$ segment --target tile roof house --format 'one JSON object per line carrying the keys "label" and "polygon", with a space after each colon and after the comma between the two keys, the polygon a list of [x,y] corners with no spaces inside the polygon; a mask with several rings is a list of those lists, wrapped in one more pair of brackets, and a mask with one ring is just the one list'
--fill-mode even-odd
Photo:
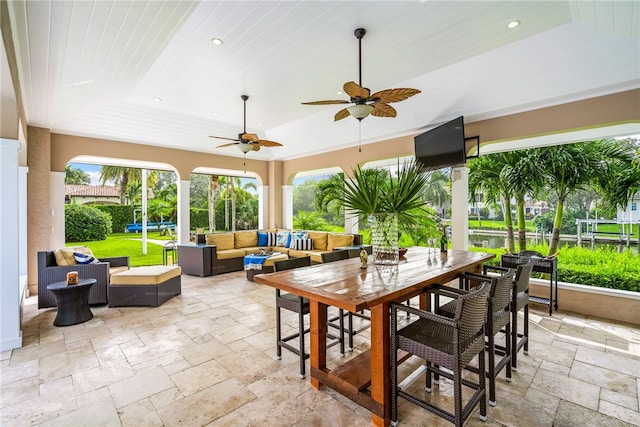
{"label": "tile roof house", "polygon": [[110,186],[98,185],[94,186],[90,185],[77,185],[65,184],[65,203],[92,204],[98,204],[107,205],[120,204],[120,198],[118,188],[114,186]]}

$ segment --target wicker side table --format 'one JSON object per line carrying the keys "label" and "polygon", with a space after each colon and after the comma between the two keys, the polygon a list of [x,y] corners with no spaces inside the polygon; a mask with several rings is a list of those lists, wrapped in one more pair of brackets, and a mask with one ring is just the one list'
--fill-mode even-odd
{"label": "wicker side table", "polygon": [[52,292],[56,300],[57,306],[57,314],[53,324],[56,326],[68,326],[84,322],[89,320],[94,316],[90,309],[88,300],[91,287],[96,283],[97,279],[81,279],[77,285],[67,285],[65,281],[57,282],[47,285],[47,289]]}

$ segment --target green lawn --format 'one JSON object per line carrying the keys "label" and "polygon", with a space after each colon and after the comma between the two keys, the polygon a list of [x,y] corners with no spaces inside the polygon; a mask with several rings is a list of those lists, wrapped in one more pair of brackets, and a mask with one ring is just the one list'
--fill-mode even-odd
{"label": "green lawn", "polygon": [[[95,256],[99,258],[103,257],[130,256],[130,266],[162,265],[162,246],[147,241],[147,255],[142,254],[142,235],[133,233],[115,233],[108,235],[106,240],[99,241],[77,242],[67,242],[65,246],[77,246],[81,245],[89,247]],[[169,236],[161,236],[159,232],[147,232],[147,238],[153,240],[158,240],[169,241]]]}

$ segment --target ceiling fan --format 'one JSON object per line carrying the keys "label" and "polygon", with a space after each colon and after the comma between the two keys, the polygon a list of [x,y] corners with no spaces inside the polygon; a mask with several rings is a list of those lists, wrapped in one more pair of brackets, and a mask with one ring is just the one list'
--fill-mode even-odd
{"label": "ceiling fan", "polygon": [[217,136],[211,136],[209,137],[214,138],[234,141],[236,142],[223,144],[216,147],[219,148],[237,145],[240,150],[246,155],[249,151],[259,151],[263,147],[273,147],[282,146],[282,144],[277,142],[259,139],[256,134],[246,132],[246,102],[250,97],[247,95],[240,95],[244,103],[244,121],[243,132],[239,134],[236,139],[232,138]]}
{"label": "ceiling fan", "polygon": [[408,88],[387,89],[371,94],[370,89],[362,86],[362,58],[361,45],[362,39],[366,33],[365,28],[358,28],[353,32],[359,43],[359,83],[351,81],[343,84],[343,91],[350,96],[350,101],[342,100],[328,100],[308,102],[303,102],[304,105],[317,105],[346,104],[353,103],[354,105],[340,110],[334,117],[334,121],[340,120],[350,115],[360,121],[365,118],[370,114],[377,117],[396,117],[397,112],[389,103],[404,101],[410,97],[422,92],[420,90]]}

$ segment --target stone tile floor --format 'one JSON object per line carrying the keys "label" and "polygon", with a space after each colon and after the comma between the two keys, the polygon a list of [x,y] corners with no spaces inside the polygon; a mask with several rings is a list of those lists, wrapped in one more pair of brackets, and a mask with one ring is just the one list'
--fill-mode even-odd
{"label": "stone tile floor", "polygon": [[[183,293],[157,308],[123,308],[93,307],[94,318],[86,323],[67,327],[53,327],[56,309],[37,310],[37,297],[29,297],[24,308],[23,348],[0,353],[0,426],[230,426],[369,426],[371,417],[367,411],[332,390],[317,391],[298,377],[298,358],[284,349],[282,361],[276,360],[274,290],[246,280],[244,271],[206,278],[183,276]],[[640,426],[640,330],[635,326],[558,311],[550,318],[541,307],[532,306],[529,356],[519,354],[519,368],[509,384],[502,373],[497,382],[497,407],[488,407],[488,422],[482,423],[474,413],[466,424],[489,426]],[[442,426],[451,424],[401,399],[399,409],[401,426]],[[444,379],[431,397],[439,402],[452,403],[452,386]],[[367,348],[367,331],[357,336],[355,350],[344,357],[348,358]],[[344,362],[335,346],[329,350],[329,364]],[[421,363],[414,357],[402,366],[401,377]],[[284,315],[288,330],[296,330],[296,315]],[[421,388],[420,380],[410,386],[415,390]]]}

